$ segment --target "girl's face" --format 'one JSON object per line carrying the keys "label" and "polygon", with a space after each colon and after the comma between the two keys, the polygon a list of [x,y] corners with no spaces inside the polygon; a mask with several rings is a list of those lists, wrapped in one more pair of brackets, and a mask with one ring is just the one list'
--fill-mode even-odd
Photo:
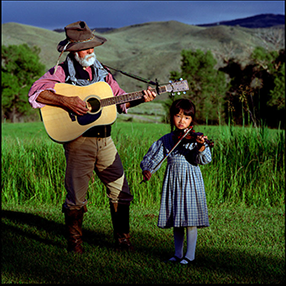
{"label": "girl's face", "polygon": [[192,117],[184,114],[183,110],[181,109],[180,108],[180,112],[173,117],[174,124],[176,128],[182,130],[187,128],[191,125],[192,119]]}

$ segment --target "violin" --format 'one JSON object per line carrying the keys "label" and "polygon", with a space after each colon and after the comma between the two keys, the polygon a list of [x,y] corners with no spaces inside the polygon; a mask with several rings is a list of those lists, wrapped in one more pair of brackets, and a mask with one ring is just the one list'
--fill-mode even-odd
{"label": "violin", "polygon": [[[190,127],[184,130],[180,130],[173,133],[175,134],[177,140],[180,141],[180,140],[184,143],[191,143],[196,142],[197,137],[202,136],[204,136],[204,134],[199,132],[195,132],[195,131],[191,125]],[[206,139],[205,140],[205,141],[211,149],[212,148],[214,147],[214,143],[212,140]],[[187,131],[188,133],[189,134],[185,135]]]}

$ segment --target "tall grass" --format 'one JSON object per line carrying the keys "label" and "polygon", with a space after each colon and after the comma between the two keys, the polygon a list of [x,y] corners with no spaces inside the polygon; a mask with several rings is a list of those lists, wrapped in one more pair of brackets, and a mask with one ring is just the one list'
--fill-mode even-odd
{"label": "tall grass", "polygon": [[[278,130],[274,131],[262,126],[260,129],[252,128],[234,128],[233,126],[219,127],[220,138],[217,142],[216,150],[213,153],[213,160],[215,169],[203,166],[202,170],[204,171],[205,177],[210,177],[210,184],[207,188],[213,188],[218,191],[213,193],[215,201],[222,202],[230,201],[236,203],[244,203],[248,205],[275,205],[284,203],[285,169],[285,132]],[[211,175],[211,171],[217,173],[215,177]]]}
{"label": "tall grass", "polygon": [[62,153],[61,146],[53,143],[44,141],[40,139],[31,141],[15,139],[17,141],[5,140],[5,137],[2,141],[2,202],[22,203],[28,201],[37,201],[40,203],[54,203],[62,199],[64,192],[63,185],[65,160]]}
{"label": "tall grass", "polygon": [[[203,132],[215,141],[215,146],[212,150],[213,159],[211,163],[201,167],[204,179],[208,202],[210,206],[224,203],[253,205],[254,206],[276,206],[284,204],[285,168],[285,130],[271,130],[265,127],[258,128],[225,126],[202,126],[197,131]],[[65,161],[63,147],[59,144],[52,142],[47,136],[40,122],[36,123],[2,124],[2,204],[13,203],[22,204],[28,201],[45,204],[60,204],[64,201],[66,193],[64,187]],[[169,131],[169,126],[162,124],[132,123],[116,122],[113,127],[113,138],[123,163],[131,191],[134,196],[134,204],[139,205],[151,206],[159,203],[162,184],[166,162],[155,174],[149,182],[140,184],[142,179],[140,163],[144,155],[153,142]],[[98,206],[106,206],[108,202],[104,186],[95,175],[89,184],[88,197],[89,202]]]}

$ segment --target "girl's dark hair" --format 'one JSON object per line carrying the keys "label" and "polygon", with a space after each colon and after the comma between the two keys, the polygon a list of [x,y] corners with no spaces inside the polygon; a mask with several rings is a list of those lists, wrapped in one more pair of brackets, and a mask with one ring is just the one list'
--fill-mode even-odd
{"label": "girl's dark hair", "polygon": [[193,121],[194,121],[195,115],[195,106],[192,102],[191,100],[184,98],[183,99],[179,99],[174,101],[171,106],[170,109],[170,117],[171,131],[173,131],[174,127],[173,117],[180,112],[181,108],[186,116],[191,116]]}

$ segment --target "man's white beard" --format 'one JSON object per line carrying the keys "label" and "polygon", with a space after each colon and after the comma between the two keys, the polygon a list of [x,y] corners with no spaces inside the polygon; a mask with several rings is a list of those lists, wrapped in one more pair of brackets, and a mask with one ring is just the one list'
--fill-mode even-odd
{"label": "man's white beard", "polygon": [[84,67],[87,67],[93,65],[96,59],[96,56],[94,52],[85,56],[84,58],[80,58],[77,52],[75,52],[75,58],[79,63],[81,65]]}

